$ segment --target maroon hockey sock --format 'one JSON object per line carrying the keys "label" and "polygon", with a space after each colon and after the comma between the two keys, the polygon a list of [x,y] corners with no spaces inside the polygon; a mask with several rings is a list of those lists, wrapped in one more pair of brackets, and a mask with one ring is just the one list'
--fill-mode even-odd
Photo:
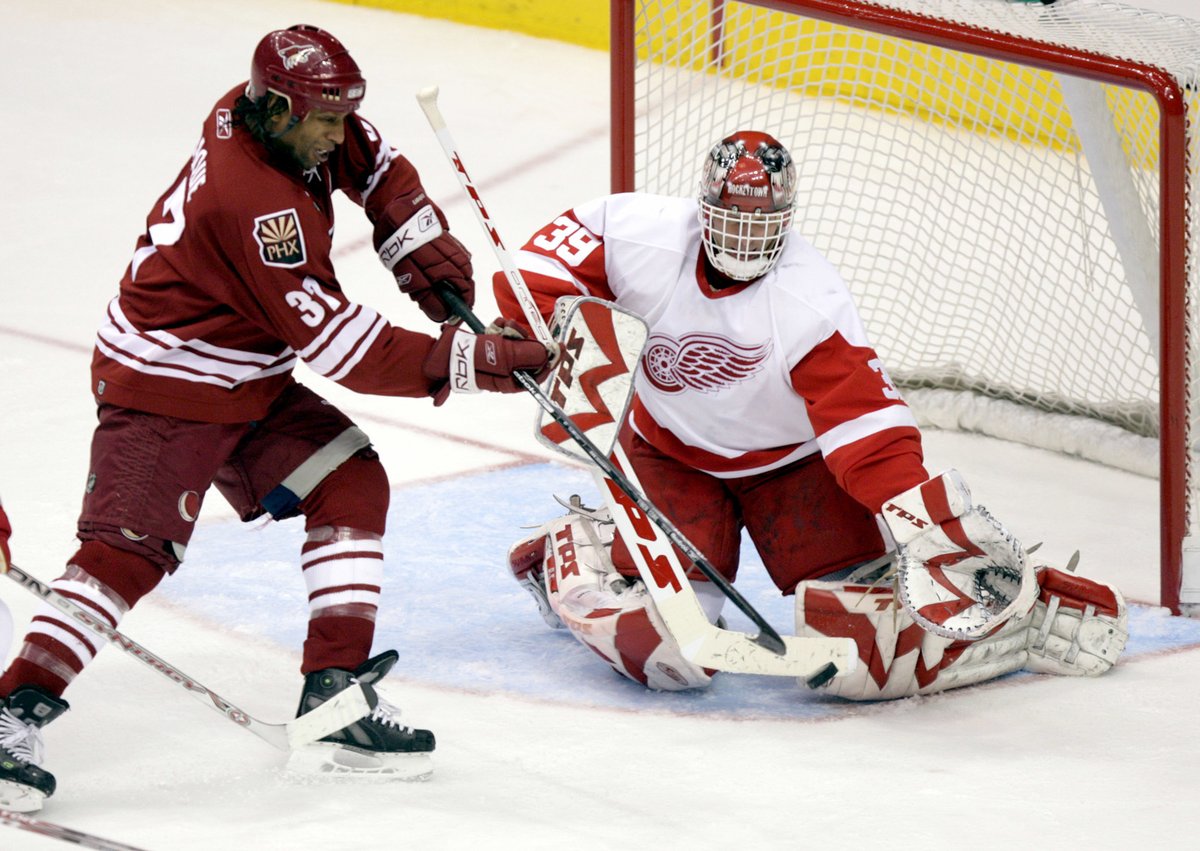
{"label": "maroon hockey sock", "polygon": [[301,673],[306,674],[327,668],[338,668],[352,671],[368,658],[374,635],[374,620],[350,616],[321,616],[310,620],[307,639],[304,643],[303,659]]}

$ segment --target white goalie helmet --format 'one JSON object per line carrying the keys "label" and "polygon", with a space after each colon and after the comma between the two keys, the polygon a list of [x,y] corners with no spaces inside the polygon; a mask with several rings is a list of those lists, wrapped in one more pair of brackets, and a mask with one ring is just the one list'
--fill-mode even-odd
{"label": "white goalie helmet", "polygon": [[712,265],[723,275],[738,281],[754,280],[770,271],[778,261],[793,223],[796,191],[796,171],[788,150],[770,134],[754,131],[738,131],[717,143],[704,160],[700,182],[700,220],[705,251]]}

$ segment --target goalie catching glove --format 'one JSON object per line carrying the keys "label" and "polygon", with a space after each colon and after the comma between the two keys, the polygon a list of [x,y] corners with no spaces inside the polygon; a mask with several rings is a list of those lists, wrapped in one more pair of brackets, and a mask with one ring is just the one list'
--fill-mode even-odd
{"label": "goalie catching glove", "polygon": [[423,366],[425,377],[436,383],[432,395],[437,406],[443,404],[451,391],[471,393],[483,391],[514,393],[524,389],[513,373],[520,371],[526,372],[539,382],[545,378],[552,366],[549,352],[541,343],[523,338],[509,325],[498,319],[488,330],[495,333],[475,334],[456,325],[444,325],[440,336],[426,357]]}
{"label": "goalie catching glove", "polygon": [[433,290],[434,283],[445,282],[454,288],[469,307],[474,305],[473,273],[469,252],[448,230],[442,213],[427,197],[423,191],[395,198],[387,207],[374,227],[374,243],[381,261],[395,277],[400,291],[410,296],[426,316],[436,322],[445,322],[451,313]]}
{"label": "goalie catching glove", "polygon": [[988,634],[1012,617],[1023,618],[1033,604],[1039,588],[1021,544],[983,508],[973,506],[969,490],[958,471],[950,470],[884,502],[881,513],[898,546],[897,583],[900,600],[918,625],[932,633],[950,639],[976,639]]}

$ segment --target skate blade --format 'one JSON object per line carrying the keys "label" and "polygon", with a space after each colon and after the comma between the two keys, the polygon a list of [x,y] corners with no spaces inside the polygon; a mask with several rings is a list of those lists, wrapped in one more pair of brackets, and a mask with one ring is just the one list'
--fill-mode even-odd
{"label": "skate blade", "polygon": [[318,742],[293,750],[286,767],[287,773],[306,778],[353,778],[376,782],[405,781],[422,781],[428,779],[433,771],[433,764],[429,753],[376,753],[329,743]]}
{"label": "skate blade", "polygon": [[5,780],[0,780],[0,809],[21,813],[37,812],[41,810],[46,796],[40,791],[24,785]]}

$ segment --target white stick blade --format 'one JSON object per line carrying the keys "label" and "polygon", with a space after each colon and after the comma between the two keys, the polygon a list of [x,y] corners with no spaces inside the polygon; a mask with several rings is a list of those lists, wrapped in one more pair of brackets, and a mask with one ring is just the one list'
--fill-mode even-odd
{"label": "white stick blade", "polygon": [[690,648],[682,648],[685,658],[700,666],[738,673],[794,677],[806,680],[830,663],[836,665],[838,677],[852,673],[858,665],[857,647],[851,638],[816,638],[781,635],[787,651],[781,656],[757,644],[749,634],[713,628]]}
{"label": "white stick blade", "polygon": [[374,710],[362,685],[356,683],[314,709],[286,724],[289,747],[294,749],[307,745],[356,722]]}

